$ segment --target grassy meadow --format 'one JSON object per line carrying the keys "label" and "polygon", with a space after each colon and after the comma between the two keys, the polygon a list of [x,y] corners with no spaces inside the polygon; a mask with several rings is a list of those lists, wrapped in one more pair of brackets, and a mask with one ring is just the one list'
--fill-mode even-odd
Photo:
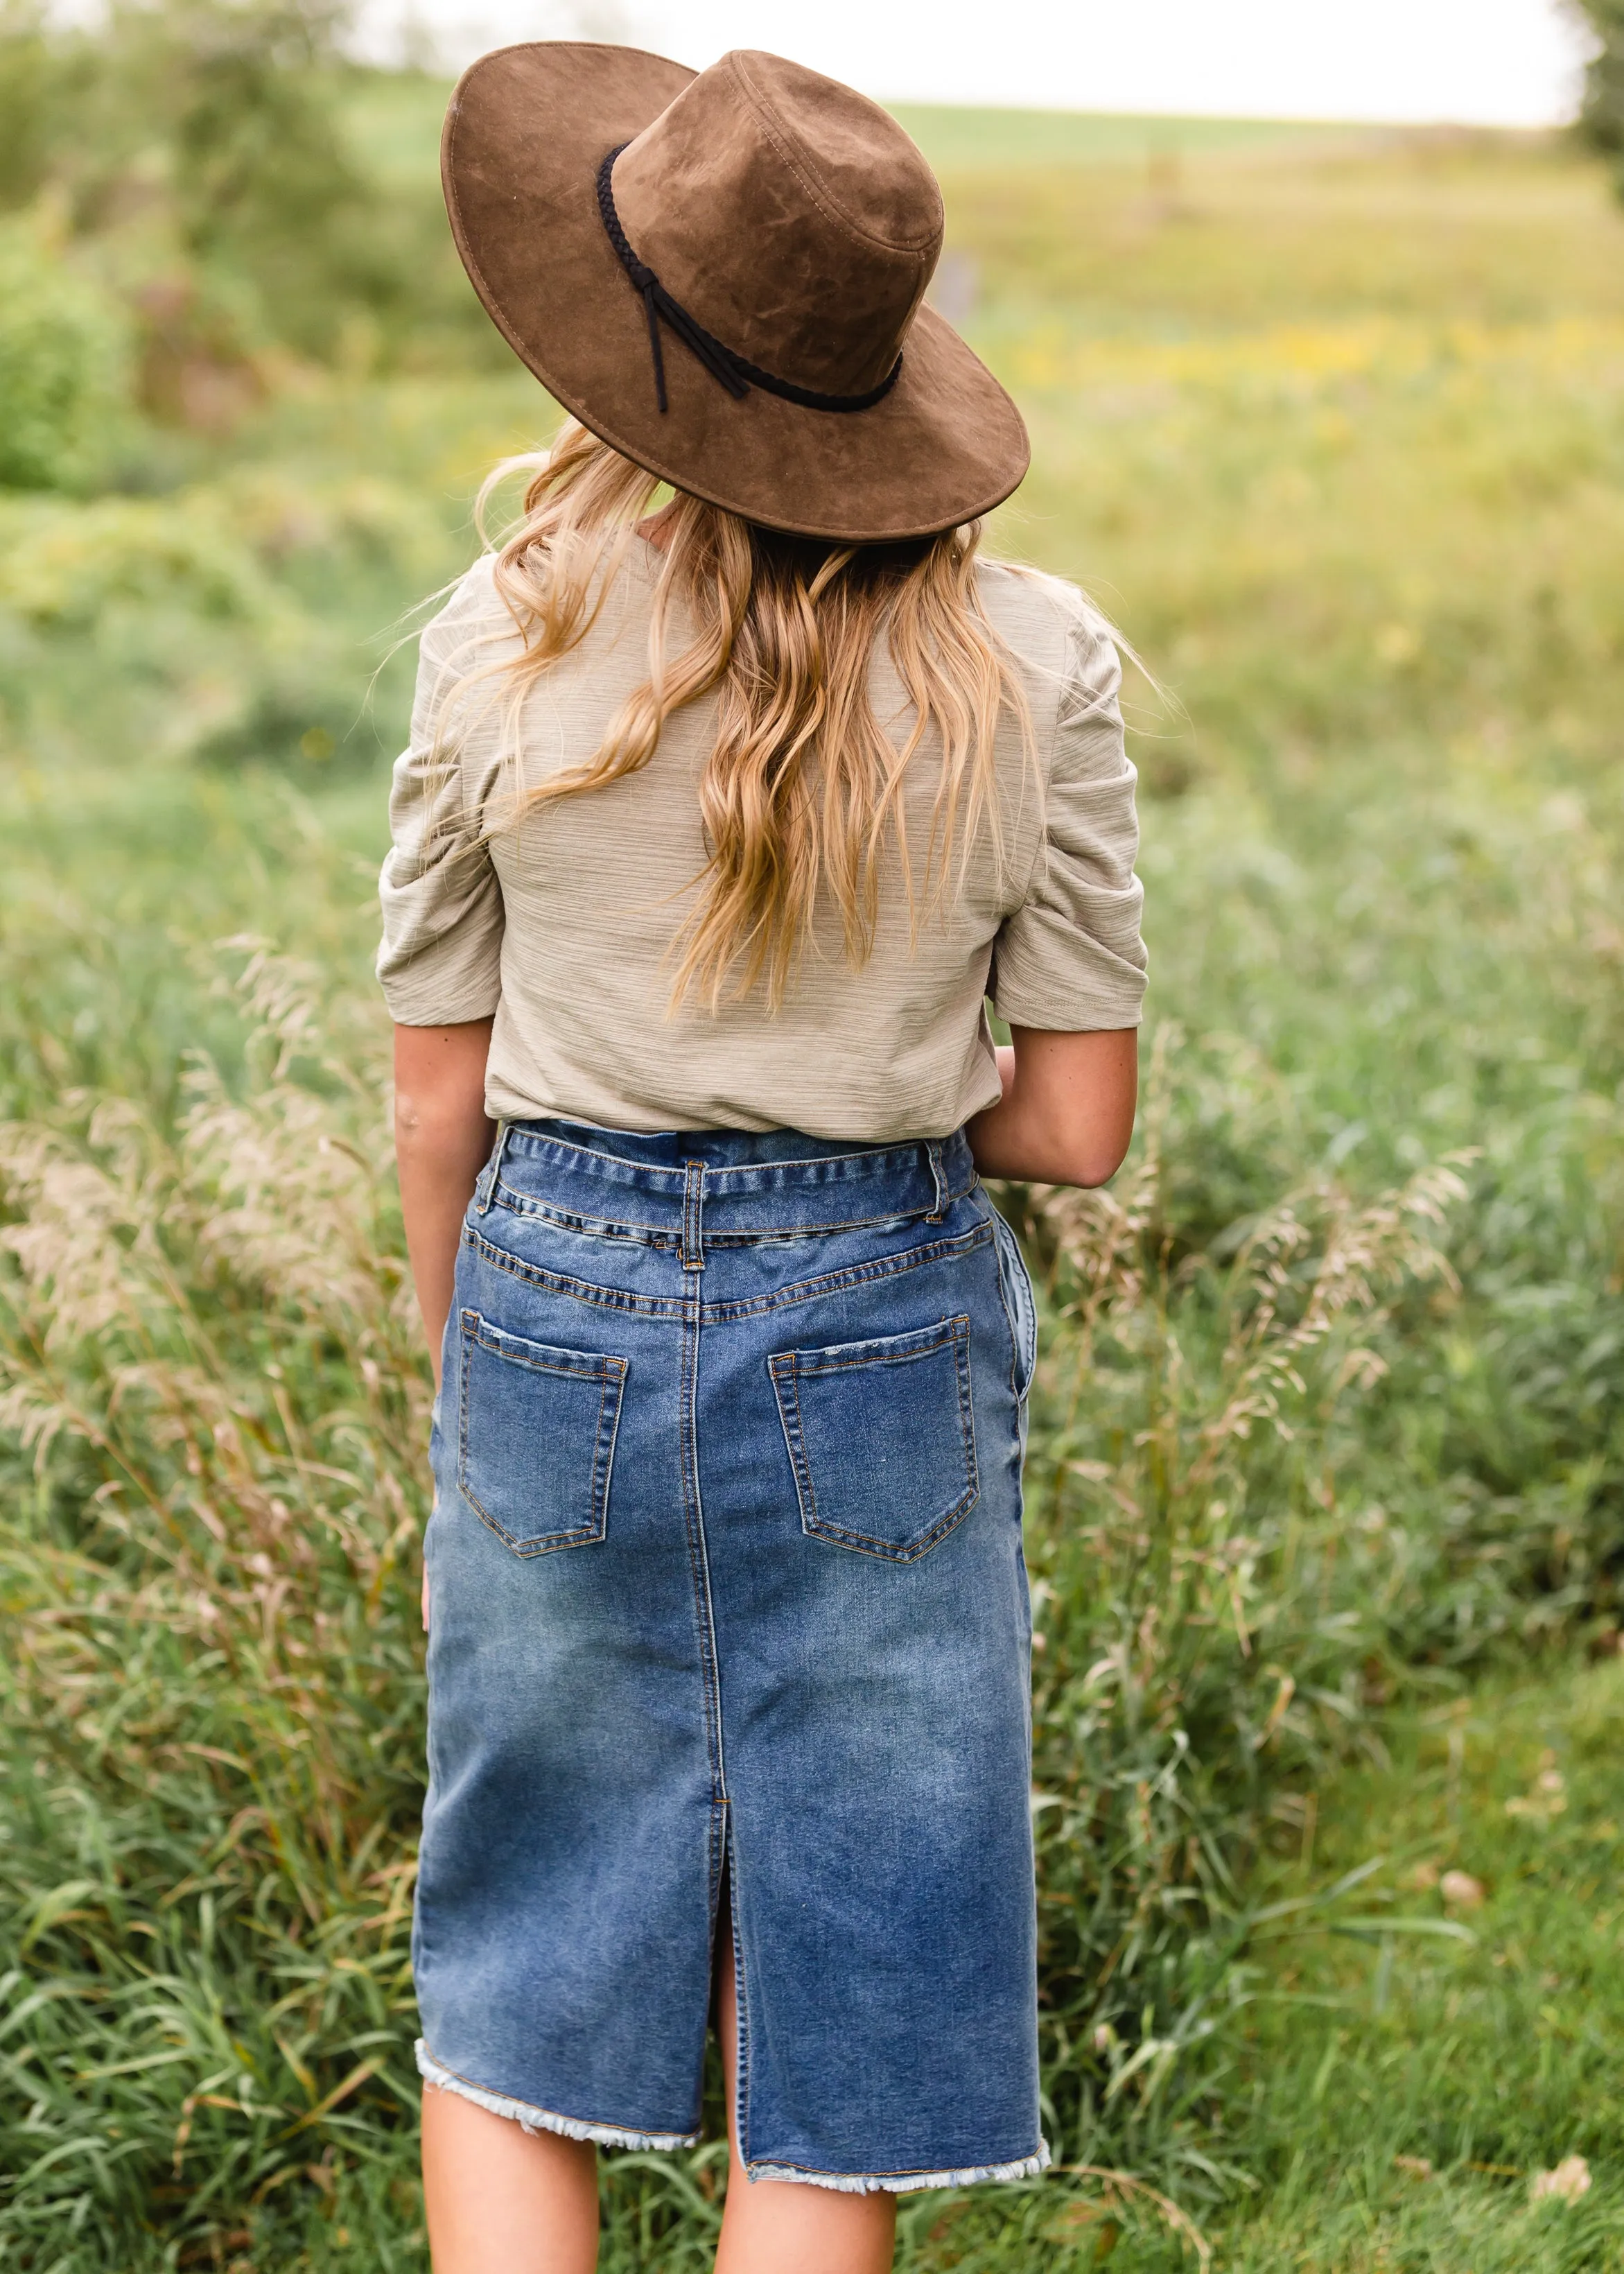
{"label": "grassy meadow", "polygon": [[[1571,2274],[1624,2267],[1618,2043],[1624,1705],[1624,222],[1597,166],[1537,139],[917,113],[907,122],[942,170],[951,222],[941,297],[1026,411],[1034,471],[989,542],[1086,584],[1156,675],[1132,690],[1153,980],[1145,1110],[1132,1159],[1107,1194],[1010,1189],[1046,1314],[1029,1467],[1047,2124],[1061,2171],[1031,2187],[904,2199],[899,2264],[913,2274],[1219,2267],[1249,2274]],[[545,437],[555,414],[470,324],[432,216],[436,83],[371,77],[333,98],[355,177],[390,185],[428,312],[331,277],[320,335],[276,338],[214,259],[169,333],[152,209],[39,193],[0,222],[0,262],[60,267],[108,376],[93,430],[0,475],[0,2260],[36,2274],[426,2269],[414,2167],[409,1908],[423,1739],[415,1542],[425,1511],[427,1370],[415,1337],[387,1147],[386,1022],[369,981],[386,772],[410,698],[411,609],[471,558],[469,499],[492,459]],[[689,2158],[605,2158],[605,2267],[696,2270],[715,2236],[725,2157],[718,2137]]]}

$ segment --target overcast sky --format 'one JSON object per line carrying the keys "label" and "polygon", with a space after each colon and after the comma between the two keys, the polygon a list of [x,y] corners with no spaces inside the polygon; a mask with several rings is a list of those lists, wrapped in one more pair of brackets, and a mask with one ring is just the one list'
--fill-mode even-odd
{"label": "overcast sky", "polygon": [[[612,34],[701,67],[733,46],[771,48],[855,84],[880,99],[1108,110],[1538,124],[1569,115],[1576,90],[1583,43],[1560,0],[406,0],[457,66],[487,45],[568,33]],[[401,15],[402,0],[371,0],[373,24]]]}

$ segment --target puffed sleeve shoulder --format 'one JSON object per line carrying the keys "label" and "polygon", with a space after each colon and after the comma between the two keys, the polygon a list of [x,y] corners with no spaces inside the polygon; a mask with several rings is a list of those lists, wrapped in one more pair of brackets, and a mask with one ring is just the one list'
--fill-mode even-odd
{"label": "puffed sleeve shoulder", "polygon": [[494,1014],[500,997],[504,911],[500,887],[484,838],[465,736],[458,737],[449,712],[457,683],[483,660],[496,602],[485,561],[465,576],[450,602],[422,633],[410,742],[394,766],[389,807],[391,846],[381,871],[382,939],[376,967],[391,1016],[397,1025],[439,1026],[475,1020]]}
{"label": "puffed sleeve shoulder", "polygon": [[[1052,715],[1052,756],[1045,769],[1044,833],[1024,899],[1004,921],[996,937],[989,988],[997,1014],[1011,1025],[1057,1031],[1100,1030],[1136,1027],[1141,1020],[1147,960],[1140,934],[1143,890],[1133,870],[1138,847],[1134,767],[1126,755],[1119,697],[1121,667],[1115,643],[1104,621],[1073,588],[1061,588],[1067,621],[1058,698]],[[1039,708],[1034,721],[1042,754],[1043,717]]]}

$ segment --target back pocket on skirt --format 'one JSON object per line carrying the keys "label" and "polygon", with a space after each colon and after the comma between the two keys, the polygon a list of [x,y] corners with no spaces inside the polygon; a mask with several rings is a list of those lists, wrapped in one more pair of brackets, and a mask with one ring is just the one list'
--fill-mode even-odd
{"label": "back pocket on skirt", "polygon": [[907,1334],[815,1350],[778,1352],[768,1359],[795,1479],[803,1532],[852,1549],[898,1562],[913,1562],[936,1544],[966,1516],[980,1494],[972,1415],[968,1316],[962,1314]]}
{"label": "back pocket on skirt", "polygon": [[605,1534],[612,1465],[628,1364],[625,1358],[550,1346],[505,1331],[467,1308],[461,1313],[461,1388],[458,1480],[462,1495],[480,1518],[516,1554],[524,1557],[603,1540]]}

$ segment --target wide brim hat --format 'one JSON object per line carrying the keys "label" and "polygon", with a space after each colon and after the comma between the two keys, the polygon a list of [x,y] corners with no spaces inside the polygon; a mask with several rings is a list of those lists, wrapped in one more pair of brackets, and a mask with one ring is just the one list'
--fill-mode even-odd
{"label": "wide brim hat", "polygon": [[1021,416],[1000,383],[923,297],[942,243],[941,197],[927,163],[896,121],[854,91],[772,55],[735,51],[703,73],[625,46],[545,41],[502,49],[477,60],[456,86],[444,127],[441,176],[456,247],[482,303],[514,350],[556,400],[605,441],[664,481],[762,524],[820,538],[869,543],[929,535],[974,519],[1005,499],[1026,474],[1030,451]]}

